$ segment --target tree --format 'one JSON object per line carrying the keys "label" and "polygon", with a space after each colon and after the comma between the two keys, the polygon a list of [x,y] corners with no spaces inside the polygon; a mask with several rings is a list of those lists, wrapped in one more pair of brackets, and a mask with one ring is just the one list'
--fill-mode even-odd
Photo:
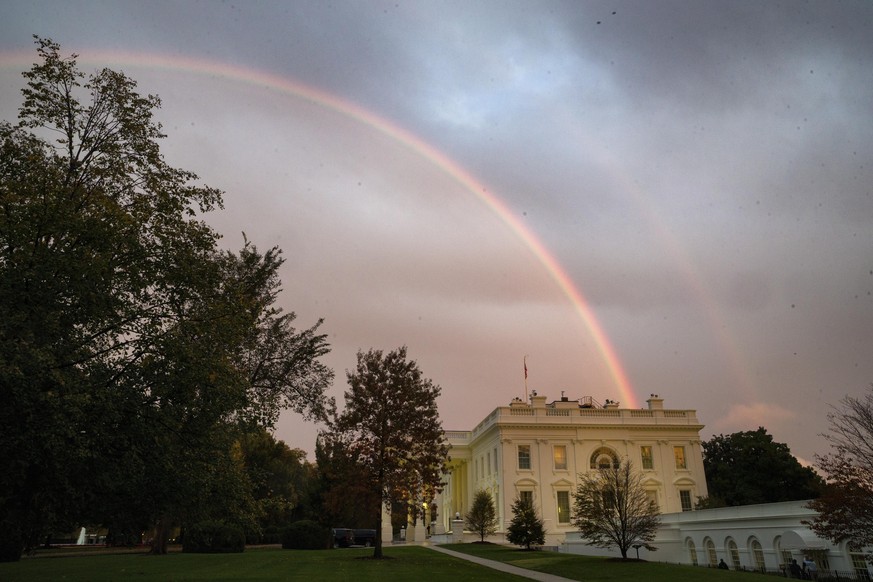
{"label": "tree", "polygon": [[477,533],[480,535],[480,541],[484,542],[485,536],[494,534],[497,529],[498,519],[491,494],[484,490],[479,490],[475,493],[472,506],[470,510],[465,516],[466,524],[468,529]]}
{"label": "tree", "polygon": [[[424,377],[416,362],[408,359],[405,346],[384,354],[381,350],[358,351],[356,371],[347,373],[349,388],[345,393],[345,410],[336,419],[328,438],[342,445],[362,471],[362,478],[385,507],[390,509],[392,502],[400,500],[414,501],[420,508],[420,501],[429,501],[441,487],[448,449],[440,422],[436,401],[441,389]],[[376,539],[374,558],[383,558],[380,534]],[[381,531],[383,511],[378,511],[376,530]]]}
{"label": "tree", "polygon": [[542,546],[545,542],[545,529],[544,522],[539,516],[530,497],[519,497],[514,500],[512,507],[513,517],[507,529],[507,541],[513,544],[525,547],[528,551],[534,546]]}
{"label": "tree", "polygon": [[[19,124],[0,123],[0,403],[0,421],[6,436],[0,443],[0,559],[14,559],[54,529],[69,529],[85,520],[119,519],[121,529],[158,525],[159,532],[224,511],[245,522],[249,498],[244,475],[231,450],[240,430],[272,425],[282,408],[291,407],[308,417],[327,418],[333,403],[324,396],[333,374],[317,360],[329,350],[318,324],[300,332],[293,328],[294,315],[276,307],[282,252],[275,248],[263,253],[247,242],[238,253],[218,249],[219,235],[199,218],[222,205],[220,191],[196,184],[196,174],[168,166],[160,154],[161,127],[151,119],[161,100],[137,93],[134,80],[106,68],[87,77],[77,69],[76,57],[62,58],[58,44],[37,38],[40,61],[27,73]],[[165,535],[158,535],[155,550],[163,551]]]}
{"label": "tree", "polygon": [[644,547],[649,550],[657,550],[650,543],[654,538],[660,523],[658,507],[648,496],[642,484],[640,474],[634,471],[630,460],[594,472],[580,475],[574,497],[573,523],[579,528],[582,538],[598,548],[618,548],[623,559],[627,559],[627,551],[633,546]]}
{"label": "tree", "polygon": [[315,452],[318,480],[318,486],[313,504],[319,509],[312,518],[329,527],[372,528],[379,519],[381,504],[380,492],[372,485],[368,468],[358,464],[357,457],[353,455],[348,442],[326,435],[318,435]]}
{"label": "tree", "polygon": [[306,453],[299,449],[292,449],[283,441],[278,441],[266,430],[260,429],[242,435],[237,445],[246,475],[251,484],[254,503],[258,506],[258,523],[262,531],[268,528],[278,529],[287,526],[297,517],[303,517],[302,506],[309,501],[308,496],[311,483],[315,478],[315,469],[306,459]]}
{"label": "tree", "polygon": [[808,499],[816,497],[821,493],[825,481],[811,468],[802,466],[792,454],[786,444],[775,442],[762,426],[755,430],[715,436],[710,440],[702,443],[704,467],[707,480],[709,499],[703,501],[709,507],[746,505]]}
{"label": "tree", "polygon": [[[873,548],[873,384],[863,398],[846,397],[841,400],[840,405],[827,415],[830,425],[828,432],[823,435],[831,444],[832,453],[816,457],[818,467],[828,475],[828,485],[823,495],[807,504],[819,514],[808,524],[817,535],[832,540],[835,544],[847,541],[852,548]],[[868,560],[873,559],[873,555],[867,555]]]}

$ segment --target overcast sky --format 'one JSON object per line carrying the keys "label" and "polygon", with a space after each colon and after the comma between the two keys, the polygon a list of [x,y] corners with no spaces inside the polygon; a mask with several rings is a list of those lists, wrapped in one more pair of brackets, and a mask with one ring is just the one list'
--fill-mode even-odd
{"label": "overcast sky", "polygon": [[[20,102],[21,72],[37,59],[31,35],[51,37],[90,71],[108,64],[137,79],[142,92],[161,95],[165,158],[226,192],[225,210],[207,218],[238,249],[244,233],[261,248],[279,244],[285,251],[283,308],[297,313],[300,328],[323,318],[333,351],[325,360],[338,373],[332,392],[340,401],[358,349],[407,347],[426,375],[443,388],[439,409],[446,429],[471,429],[492,410],[525,393],[523,358],[527,356],[528,388],[553,398],[591,396],[643,407],[650,392],[662,395],[668,408],[697,409],[705,437],[763,426],[805,461],[827,450],[821,437],[830,405],[847,395],[863,396],[873,379],[873,10],[871,2],[665,2],[403,1],[381,2],[4,2],[0,22],[0,118],[14,120]],[[276,436],[311,453],[317,428],[286,414]],[[633,392],[625,393],[607,356],[612,348]]]}

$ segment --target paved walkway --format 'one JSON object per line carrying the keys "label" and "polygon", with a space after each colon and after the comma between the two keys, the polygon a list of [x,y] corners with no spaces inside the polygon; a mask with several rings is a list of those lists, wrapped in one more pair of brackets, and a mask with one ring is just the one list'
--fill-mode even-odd
{"label": "paved walkway", "polygon": [[433,550],[458,558],[463,559],[497,570],[534,580],[541,582],[575,582],[570,579],[559,576],[522,568],[504,563],[446,549],[436,545],[427,544],[426,546]]}

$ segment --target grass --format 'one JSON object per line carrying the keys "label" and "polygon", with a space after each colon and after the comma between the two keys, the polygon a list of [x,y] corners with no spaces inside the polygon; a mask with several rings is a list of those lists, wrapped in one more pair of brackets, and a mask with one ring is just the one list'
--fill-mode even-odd
{"label": "grass", "polygon": [[[73,556],[24,558],[18,563],[0,563],[0,580],[9,582],[158,580],[165,581],[282,581],[379,582],[390,581],[467,582],[520,581],[524,579],[435,552],[423,546],[385,547],[386,560],[371,560],[372,549],[351,549],[315,551],[283,550],[274,547],[249,549],[239,554],[193,554],[173,553],[160,557],[136,554],[81,552]],[[772,582],[772,576],[649,562],[625,562],[553,552],[527,552],[511,547],[486,544],[455,544],[443,546],[448,549],[584,582],[675,582],[719,582],[731,580],[745,582]]]}
{"label": "grass", "polygon": [[487,544],[447,544],[444,548],[516,566],[586,582],[616,582],[620,581],[635,582],[641,580],[648,582],[717,582],[731,580],[745,582],[773,582],[773,577],[757,573],[725,571],[709,568],[641,561],[626,561],[545,551],[530,552],[507,546]]}
{"label": "grass", "polygon": [[270,548],[248,550],[238,554],[194,554],[172,553],[165,556],[150,556],[143,554],[92,554],[69,557],[24,558],[18,563],[0,563],[0,579],[5,582],[78,581],[96,582],[138,580],[156,580],[172,582],[215,581],[278,581],[337,582],[352,581],[356,582],[415,581],[426,579],[430,581],[489,582],[524,579],[512,576],[420,547],[385,547],[385,555],[393,559],[371,560],[373,549],[348,549],[311,551]]}

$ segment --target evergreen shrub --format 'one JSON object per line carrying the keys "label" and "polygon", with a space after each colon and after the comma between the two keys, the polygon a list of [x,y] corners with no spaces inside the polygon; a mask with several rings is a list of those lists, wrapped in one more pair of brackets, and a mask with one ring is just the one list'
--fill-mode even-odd
{"label": "evergreen shrub", "polygon": [[284,529],[282,533],[282,545],[283,549],[325,549],[331,546],[330,541],[330,529],[313,521],[307,520],[302,520],[294,523]]}
{"label": "evergreen shrub", "polygon": [[196,553],[236,553],[243,552],[245,547],[245,534],[241,528],[216,521],[206,521],[194,525],[186,529],[183,541],[183,552]]}

